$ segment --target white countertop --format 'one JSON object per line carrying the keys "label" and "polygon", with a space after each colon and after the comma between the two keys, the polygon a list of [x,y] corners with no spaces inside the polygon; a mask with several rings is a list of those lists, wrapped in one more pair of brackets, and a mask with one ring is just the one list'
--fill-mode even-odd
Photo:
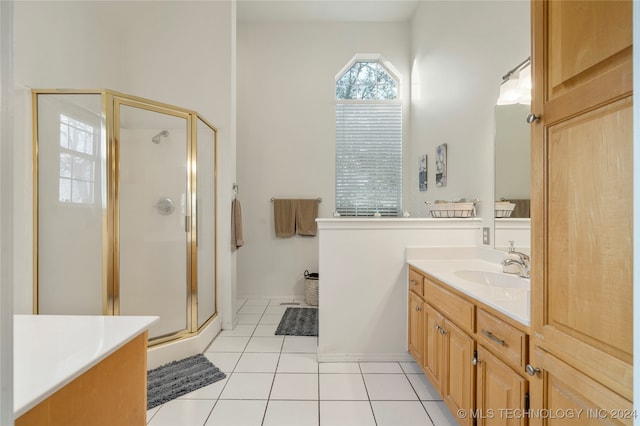
{"label": "white countertop", "polygon": [[[530,288],[514,288],[494,287],[466,280],[456,275],[454,271],[471,270],[493,272],[502,274],[502,267],[499,262],[503,252],[494,253],[484,250],[475,250],[468,248],[462,248],[458,251],[454,248],[439,248],[437,249],[421,249],[415,250],[407,249],[407,263],[421,270],[457,290],[479,301],[528,327],[530,323]],[[433,257],[429,256],[429,252],[433,252]],[[530,281],[523,278],[520,278],[526,282]]]}
{"label": "white countertop", "polygon": [[14,315],[14,413],[15,419],[20,416],[101,361],[148,328],[153,323],[159,319],[154,316],[77,316],[55,315]]}

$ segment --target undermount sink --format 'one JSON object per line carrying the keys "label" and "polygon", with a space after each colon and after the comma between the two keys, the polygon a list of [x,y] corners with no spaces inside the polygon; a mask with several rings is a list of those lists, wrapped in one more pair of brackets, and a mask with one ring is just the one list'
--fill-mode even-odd
{"label": "undermount sink", "polygon": [[461,270],[453,272],[455,275],[461,278],[475,283],[494,287],[511,288],[529,288],[530,286],[529,280],[520,277],[516,275],[512,275],[504,273],[475,270]]}

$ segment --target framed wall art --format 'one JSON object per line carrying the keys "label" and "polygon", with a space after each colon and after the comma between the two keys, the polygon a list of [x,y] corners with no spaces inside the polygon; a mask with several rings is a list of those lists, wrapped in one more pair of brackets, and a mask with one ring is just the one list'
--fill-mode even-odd
{"label": "framed wall art", "polygon": [[419,185],[419,191],[426,191],[428,186],[427,185],[427,160],[428,158],[426,154],[419,157],[419,171],[418,175]]}
{"label": "framed wall art", "polygon": [[442,187],[446,186],[447,182],[447,143],[440,145],[436,147],[436,172],[436,187]]}

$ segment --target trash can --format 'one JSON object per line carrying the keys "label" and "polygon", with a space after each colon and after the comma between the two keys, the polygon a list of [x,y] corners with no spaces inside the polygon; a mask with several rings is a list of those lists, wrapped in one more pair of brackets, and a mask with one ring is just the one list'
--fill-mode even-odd
{"label": "trash can", "polygon": [[311,306],[318,306],[319,294],[319,290],[318,286],[319,282],[319,273],[311,273],[306,269],[304,273],[305,281],[305,303]]}

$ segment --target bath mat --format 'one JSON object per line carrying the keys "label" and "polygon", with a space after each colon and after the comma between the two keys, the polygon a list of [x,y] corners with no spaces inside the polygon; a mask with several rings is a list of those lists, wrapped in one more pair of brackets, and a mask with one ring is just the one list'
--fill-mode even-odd
{"label": "bath mat", "polygon": [[298,308],[288,307],[285,312],[276,330],[275,335],[304,336],[318,336],[318,309],[314,308]]}
{"label": "bath mat", "polygon": [[218,381],[227,376],[217,368],[203,354],[199,354],[180,360],[171,362],[151,370],[147,371],[147,410],[156,406],[179,397],[190,392]]}

